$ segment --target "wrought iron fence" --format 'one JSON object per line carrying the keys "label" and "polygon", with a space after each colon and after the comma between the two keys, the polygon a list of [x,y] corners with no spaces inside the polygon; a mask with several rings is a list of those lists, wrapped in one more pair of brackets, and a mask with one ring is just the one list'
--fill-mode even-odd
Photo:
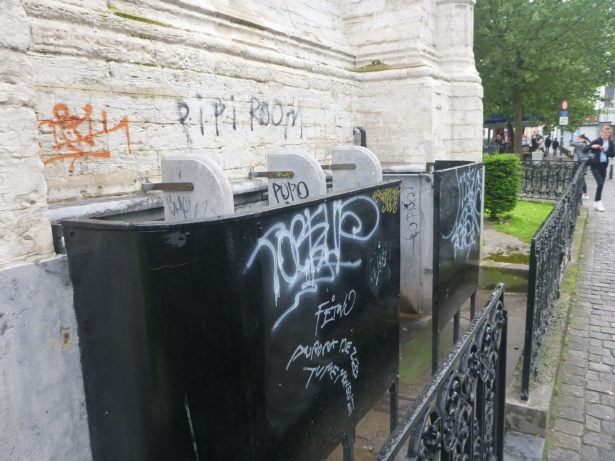
{"label": "wrought iron fence", "polygon": [[453,350],[434,376],[432,382],[418,398],[374,459],[381,461],[397,459],[397,454],[407,442],[406,460],[459,459],[503,459],[507,315],[504,303],[504,287],[501,283],[496,288],[485,306],[476,317],[468,331],[456,344]]}
{"label": "wrought iron fence", "polygon": [[536,198],[556,200],[565,192],[573,177],[578,166],[576,162],[570,161],[522,161],[522,167],[523,171],[521,189],[519,195],[526,198]]}
{"label": "wrought iron fence", "polygon": [[533,237],[531,243],[530,261],[523,364],[521,398],[526,401],[529,396],[530,377],[534,371],[534,366],[550,319],[553,302],[559,297],[559,289],[565,266],[570,259],[571,245],[576,224],[576,220],[580,210],[584,167],[578,167],[565,192],[541,227]]}

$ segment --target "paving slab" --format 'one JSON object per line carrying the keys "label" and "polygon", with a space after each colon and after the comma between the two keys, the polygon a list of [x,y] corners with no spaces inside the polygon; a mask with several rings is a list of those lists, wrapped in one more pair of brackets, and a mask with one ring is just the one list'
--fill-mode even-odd
{"label": "paving slab", "polygon": [[[569,345],[560,365],[558,378],[559,394],[554,400],[546,454],[546,460],[615,460],[615,377],[613,373],[615,363],[614,346],[615,336],[612,330],[615,326],[615,276],[612,271],[615,266],[615,181],[607,180],[603,194],[603,202],[607,211],[601,213],[592,209],[593,201],[586,201],[584,206],[590,208],[580,258],[577,282],[577,301],[573,307],[565,341]],[[587,181],[592,197],[594,182],[589,174]]]}

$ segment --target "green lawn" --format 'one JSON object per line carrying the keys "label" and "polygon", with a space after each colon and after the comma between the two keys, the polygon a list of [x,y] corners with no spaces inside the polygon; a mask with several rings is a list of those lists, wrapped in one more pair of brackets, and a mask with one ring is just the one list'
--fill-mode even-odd
{"label": "green lawn", "polygon": [[502,215],[501,220],[493,225],[496,230],[516,237],[525,242],[530,243],[532,237],[542,224],[553,208],[553,204],[524,201],[520,200],[512,211],[506,214]]}

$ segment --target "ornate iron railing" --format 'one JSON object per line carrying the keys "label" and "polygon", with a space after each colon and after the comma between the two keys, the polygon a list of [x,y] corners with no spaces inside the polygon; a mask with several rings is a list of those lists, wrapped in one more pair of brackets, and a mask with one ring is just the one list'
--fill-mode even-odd
{"label": "ornate iron railing", "polygon": [[576,220],[580,210],[584,167],[578,167],[564,194],[557,203],[554,209],[531,240],[530,264],[528,282],[528,292],[521,393],[521,398],[526,401],[529,396],[530,377],[534,371],[534,366],[550,319],[553,302],[559,297],[559,289],[565,266],[570,258],[573,237],[576,224]]}
{"label": "ornate iron railing", "polygon": [[381,461],[397,459],[397,453],[407,444],[406,460],[466,459],[489,460],[503,458],[507,321],[507,314],[504,304],[504,287],[501,283],[496,288],[485,306],[476,317],[468,331],[456,344],[453,350],[434,376],[431,383],[418,398],[374,459]]}
{"label": "ornate iron railing", "polygon": [[535,198],[556,200],[565,192],[573,177],[578,166],[576,162],[570,161],[522,161],[522,167],[523,171],[521,189],[519,195],[526,198]]}

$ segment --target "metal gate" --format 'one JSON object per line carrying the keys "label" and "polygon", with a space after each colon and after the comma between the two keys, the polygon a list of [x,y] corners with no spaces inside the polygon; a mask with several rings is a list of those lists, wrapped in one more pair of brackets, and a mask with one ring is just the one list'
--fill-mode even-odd
{"label": "metal gate", "polygon": [[453,350],[434,376],[431,383],[416,400],[375,458],[380,461],[399,459],[398,454],[407,444],[405,460],[424,460],[441,459],[446,460],[469,459],[490,460],[503,458],[507,323],[507,314],[504,304],[504,288],[501,284],[496,287],[484,308],[480,311],[467,332],[456,344]]}

